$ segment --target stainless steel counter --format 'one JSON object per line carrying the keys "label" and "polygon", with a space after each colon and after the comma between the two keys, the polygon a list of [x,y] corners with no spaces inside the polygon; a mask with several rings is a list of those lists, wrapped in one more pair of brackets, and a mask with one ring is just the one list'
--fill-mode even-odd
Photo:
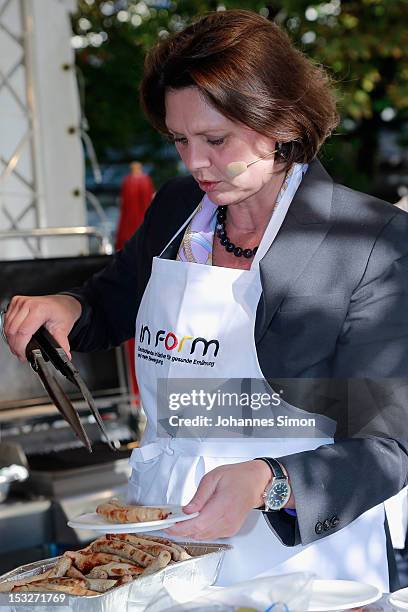
{"label": "stainless steel counter", "polygon": [[50,500],[15,500],[11,499],[0,504],[0,554],[21,549],[25,549],[33,547],[40,546],[52,541],[52,519],[51,510],[52,504]]}

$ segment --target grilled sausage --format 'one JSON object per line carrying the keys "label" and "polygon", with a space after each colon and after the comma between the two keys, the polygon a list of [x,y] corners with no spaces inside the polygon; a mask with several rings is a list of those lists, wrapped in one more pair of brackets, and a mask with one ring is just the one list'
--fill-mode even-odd
{"label": "grilled sausage", "polygon": [[181,552],[176,547],[146,539],[144,536],[140,538],[140,537],[130,534],[106,534],[106,539],[111,540],[119,540],[127,542],[141,550],[157,557],[164,550],[170,553],[174,561],[180,561]]}
{"label": "grilled sausage", "polygon": [[73,561],[72,559],[67,556],[64,556],[59,559],[58,560],[56,564],[51,570],[50,576],[59,577],[64,577],[72,565]]}
{"label": "grilled sausage", "polygon": [[54,584],[47,581],[39,581],[27,585],[17,586],[12,589],[13,592],[18,591],[35,592],[54,591],[62,592],[67,593],[72,595],[89,596],[94,595],[98,595],[99,593],[95,591],[89,590],[81,585],[73,584],[66,584],[60,583]]}
{"label": "grilled sausage", "polygon": [[159,554],[149,566],[144,569],[142,575],[151,574],[162,569],[167,566],[171,558],[169,551],[163,551],[159,553]]}
{"label": "grilled sausage", "polygon": [[108,522],[115,523],[134,523],[156,521],[166,519],[171,513],[171,511],[158,507],[130,506],[122,506],[117,503],[108,503],[97,505],[96,512],[105,518]]}
{"label": "grilled sausage", "polygon": [[117,580],[100,579],[92,578],[87,578],[86,581],[87,587],[89,590],[96,591],[100,593],[104,592],[112,588],[117,585]]}
{"label": "grilled sausage", "polygon": [[[92,546],[92,551],[106,553],[116,555],[127,561],[134,563],[143,567],[147,567],[154,561],[155,557],[145,552],[139,550],[133,546],[125,542],[114,540],[105,539],[95,542]],[[170,554],[168,554],[168,555],[170,559]]]}
{"label": "grilled sausage", "polygon": [[49,577],[45,580],[37,581],[36,585],[37,584],[57,585],[70,586],[68,587],[75,586],[86,587],[86,582],[85,578],[82,579],[66,577]]}
{"label": "grilled sausage", "polygon": [[29,584],[37,581],[41,581],[47,578],[51,574],[52,568],[44,573],[22,579],[16,580],[12,580],[5,582],[0,582],[0,592],[8,592],[12,591],[13,587],[21,586]]}
{"label": "grilled sausage", "polygon": [[81,551],[76,552],[72,551],[66,551],[65,555],[70,557],[73,561],[76,568],[84,574],[87,574],[96,566],[112,562],[122,562],[123,558],[117,555],[100,552],[87,551],[86,553]]}
{"label": "grilled sausage", "polygon": [[178,560],[185,560],[191,558],[191,557],[184,548],[175,542],[166,538],[161,537],[157,536],[145,535],[147,534],[141,534],[141,537],[146,540],[152,541],[152,542],[164,544],[173,548],[178,551],[180,556]]}
{"label": "grilled sausage", "polygon": [[134,576],[138,576],[144,572],[144,568],[131,564],[122,561],[121,563],[114,562],[103,565],[98,566],[93,568],[87,576],[87,578],[96,578],[119,577],[126,575]]}

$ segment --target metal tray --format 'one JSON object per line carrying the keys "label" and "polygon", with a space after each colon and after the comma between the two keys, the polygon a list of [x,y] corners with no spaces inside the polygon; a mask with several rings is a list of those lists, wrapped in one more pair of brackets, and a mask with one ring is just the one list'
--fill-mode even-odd
{"label": "metal tray", "polygon": [[[123,611],[142,612],[156,593],[164,587],[175,589],[188,589],[189,598],[202,589],[212,585],[217,578],[225,552],[232,548],[230,545],[204,543],[176,542],[187,549],[192,558],[166,567],[151,575],[147,575],[106,593],[93,596],[78,596],[66,595],[64,605],[53,606],[49,604],[43,606],[23,604],[3,606],[1,601],[0,608],[1,612],[67,612],[102,612]],[[0,577],[0,582],[15,580],[40,574],[51,568],[60,557],[56,557],[21,566],[7,573]]]}

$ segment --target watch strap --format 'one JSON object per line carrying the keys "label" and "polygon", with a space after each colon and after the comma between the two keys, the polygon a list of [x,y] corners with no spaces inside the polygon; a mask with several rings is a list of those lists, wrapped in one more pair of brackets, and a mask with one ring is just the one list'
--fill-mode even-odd
{"label": "watch strap", "polygon": [[261,460],[268,464],[275,478],[282,479],[287,479],[287,477],[284,471],[283,470],[281,465],[276,459],[272,458],[262,457],[258,457],[260,458],[255,458],[255,460]]}

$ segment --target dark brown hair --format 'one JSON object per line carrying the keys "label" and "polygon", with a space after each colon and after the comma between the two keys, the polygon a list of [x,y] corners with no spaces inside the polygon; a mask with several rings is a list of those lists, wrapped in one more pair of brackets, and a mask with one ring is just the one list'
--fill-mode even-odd
{"label": "dark brown hair", "polygon": [[196,86],[208,101],[222,114],[282,143],[278,152],[287,168],[294,162],[308,163],[315,157],[321,145],[338,124],[335,95],[329,77],[323,68],[314,64],[302,53],[293,46],[288,35],[275,24],[254,12],[242,10],[228,10],[210,13],[180,32],[158,43],[148,54],[145,61],[145,71],[140,93],[142,106],[150,122],[159,131],[168,134],[165,123],[165,90]]}

